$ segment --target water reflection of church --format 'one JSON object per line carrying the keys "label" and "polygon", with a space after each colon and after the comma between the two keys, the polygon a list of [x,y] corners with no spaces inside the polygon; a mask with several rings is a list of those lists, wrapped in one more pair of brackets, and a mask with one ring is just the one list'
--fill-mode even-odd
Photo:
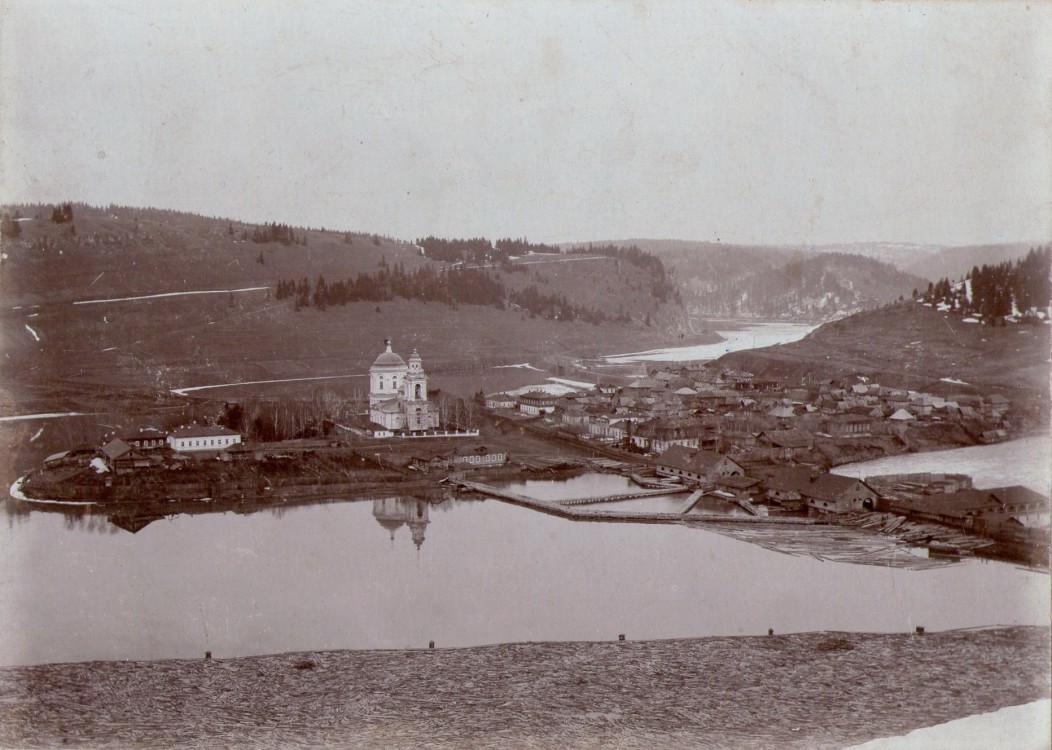
{"label": "water reflection of church", "polygon": [[391,540],[394,541],[396,531],[405,524],[409,527],[412,541],[419,550],[423,543],[425,531],[429,521],[428,509],[429,503],[421,499],[398,497],[377,498],[373,502],[373,515],[381,526],[390,531]]}

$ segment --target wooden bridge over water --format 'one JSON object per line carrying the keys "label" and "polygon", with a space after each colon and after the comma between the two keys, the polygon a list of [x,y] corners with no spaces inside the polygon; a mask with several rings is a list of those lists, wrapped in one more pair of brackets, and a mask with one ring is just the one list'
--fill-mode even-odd
{"label": "wooden bridge over water", "polygon": [[455,484],[460,488],[542,512],[573,520],[599,520],[662,523],[762,523],[784,525],[814,525],[815,519],[786,517],[703,515],[686,515],[701,495],[697,492],[693,494],[677,511],[665,512],[610,510],[601,508],[578,507],[585,504],[600,504],[617,500],[674,494],[667,490],[647,490],[595,498],[587,498],[559,501],[548,501],[530,497],[481,483],[467,480],[455,480]]}

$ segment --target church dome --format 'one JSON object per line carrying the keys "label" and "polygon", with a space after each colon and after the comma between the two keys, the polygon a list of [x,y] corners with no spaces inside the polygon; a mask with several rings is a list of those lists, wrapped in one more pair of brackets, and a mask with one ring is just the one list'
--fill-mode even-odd
{"label": "church dome", "polygon": [[403,371],[408,367],[402,357],[392,351],[391,339],[385,340],[386,350],[378,356],[371,368],[371,372],[380,371],[392,371],[396,370]]}

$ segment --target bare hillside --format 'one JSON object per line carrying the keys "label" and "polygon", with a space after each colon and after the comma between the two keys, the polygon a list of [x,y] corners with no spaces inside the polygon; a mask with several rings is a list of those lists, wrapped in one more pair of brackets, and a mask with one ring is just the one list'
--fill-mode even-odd
{"label": "bare hillside", "polygon": [[926,389],[936,393],[979,391],[987,393],[997,391],[1047,403],[1049,385],[1050,357],[1049,325],[1012,324],[995,327],[962,321],[960,317],[913,302],[904,302],[825,324],[798,342],[768,348],[729,354],[719,360],[720,365],[771,375],[823,378],[862,375],[878,380],[884,385]]}

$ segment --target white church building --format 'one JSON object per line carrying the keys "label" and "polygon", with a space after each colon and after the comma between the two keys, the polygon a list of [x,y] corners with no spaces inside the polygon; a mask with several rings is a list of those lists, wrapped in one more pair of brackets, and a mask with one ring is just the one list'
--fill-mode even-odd
{"label": "white church building", "polygon": [[377,357],[370,370],[369,415],[370,421],[390,431],[418,432],[438,429],[438,414],[432,412],[428,401],[427,378],[420,355],[414,349],[407,364],[403,358],[393,351],[390,338],[385,340],[386,350]]}

